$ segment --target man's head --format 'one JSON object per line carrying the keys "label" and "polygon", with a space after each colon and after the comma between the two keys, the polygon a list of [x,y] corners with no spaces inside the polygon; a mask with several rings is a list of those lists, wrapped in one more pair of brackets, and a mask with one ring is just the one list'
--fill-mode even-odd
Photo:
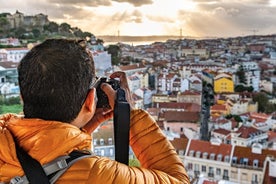
{"label": "man's head", "polygon": [[47,120],[54,120],[66,122],[70,122],[75,119],[80,111],[89,90],[89,86],[95,77],[95,72],[93,59],[84,46],[77,41],[61,39],[50,39],[31,49],[21,61],[18,67],[19,80],[19,84],[24,106],[23,110],[26,118],[39,118]]}

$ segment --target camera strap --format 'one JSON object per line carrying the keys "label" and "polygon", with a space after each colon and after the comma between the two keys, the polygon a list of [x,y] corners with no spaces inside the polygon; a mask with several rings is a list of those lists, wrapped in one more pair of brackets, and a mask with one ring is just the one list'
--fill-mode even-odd
{"label": "camera strap", "polygon": [[123,89],[119,88],[117,91],[117,97],[115,102],[114,111],[114,124],[115,154],[115,160],[121,163],[128,165],[129,159],[129,139],[130,119],[130,107],[125,97],[125,92]]}

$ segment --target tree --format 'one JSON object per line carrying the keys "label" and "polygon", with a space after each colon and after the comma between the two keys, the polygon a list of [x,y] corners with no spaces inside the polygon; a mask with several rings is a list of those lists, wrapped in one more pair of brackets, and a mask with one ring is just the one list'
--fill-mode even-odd
{"label": "tree", "polygon": [[111,54],[112,65],[118,65],[120,62],[120,54],[121,50],[119,46],[117,45],[110,45],[107,47],[107,51],[110,55]]}
{"label": "tree", "polygon": [[253,100],[254,102],[258,102],[258,111],[261,112],[266,112],[268,103],[268,98],[266,94],[264,93],[258,93],[254,95],[253,96]]}
{"label": "tree", "polygon": [[243,92],[246,91],[251,92],[255,89],[251,86],[247,87],[243,85],[237,85],[235,88],[235,92]]}
{"label": "tree", "polygon": [[0,17],[0,30],[3,31],[8,29],[9,27],[9,22],[6,17]]}
{"label": "tree", "polygon": [[24,33],[25,35],[26,31],[23,27],[20,27],[16,29],[14,33],[15,35],[15,37],[20,38],[24,38]]}
{"label": "tree", "polygon": [[103,45],[104,43],[104,41],[103,40],[98,38],[96,41],[97,44]]}
{"label": "tree", "polygon": [[44,25],[44,30],[47,31],[52,32],[50,33],[58,32],[59,28],[59,25],[55,22],[51,22],[47,25]]}
{"label": "tree", "polygon": [[41,35],[40,30],[36,28],[35,27],[32,31],[34,37],[37,38]]}
{"label": "tree", "polygon": [[94,36],[92,33],[88,32],[83,32],[83,36],[81,37],[85,38],[89,38],[89,39],[93,36]]}
{"label": "tree", "polygon": [[246,78],[244,70],[242,66],[240,66],[236,73],[237,77],[238,76],[240,84],[241,83],[246,84]]}
{"label": "tree", "polygon": [[60,26],[60,31],[66,33],[70,33],[71,26],[67,23],[62,23]]}

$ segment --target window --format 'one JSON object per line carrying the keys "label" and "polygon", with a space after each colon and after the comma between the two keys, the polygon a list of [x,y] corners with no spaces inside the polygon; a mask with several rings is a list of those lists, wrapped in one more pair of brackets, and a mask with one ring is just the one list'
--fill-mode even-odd
{"label": "window", "polygon": [[209,170],[208,177],[214,177],[214,168],[213,167],[209,167]]}
{"label": "window", "polygon": [[232,164],[237,164],[237,157],[233,157],[232,160]]}
{"label": "window", "polygon": [[202,172],[206,172],[206,166],[202,165],[202,169],[201,170]]}
{"label": "window", "polygon": [[224,169],[223,172],[223,179],[225,180],[229,180],[228,170],[226,169]]}
{"label": "window", "polygon": [[192,170],[193,168],[193,164],[192,163],[188,163],[188,170]]}
{"label": "window", "polygon": [[183,127],[181,127],[180,130],[180,132],[183,132]]}
{"label": "window", "polygon": [[100,156],[104,156],[105,152],[104,148],[103,150],[102,148],[101,151]]}
{"label": "window", "polygon": [[217,159],[217,161],[222,161],[222,154],[218,154]]}
{"label": "window", "polygon": [[194,150],[190,150],[189,155],[190,156],[192,156],[193,158],[194,154]]}
{"label": "window", "polygon": [[194,164],[194,169],[195,171],[199,171],[199,164]]}
{"label": "window", "polygon": [[112,138],[108,138],[108,144],[111,145],[113,144],[113,142]]}
{"label": "window", "polygon": [[227,154],[224,159],[224,162],[229,162],[230,158]]}
{"label": "window", "polygon": [[100,139],[100,145],[104,145],[104,139]]}
{"label": "window", "polygon": [[258,168],[258,162],[260,162],[256,159],[254,159],[253,162],[253,168]]}
{"label": "window", "polygon": [[109,152],[110,156],[114,156],[114,152],[113,148],[110,148]]}
{"label": "window", "polygon": [[199,151],[196,152],[196,157],[199,158],[200,158],[201,152]]}
{"label": "window", "polygon": [[207,159],[208,155],[208,153],[206,152],[203,153],[203,158],[206,159]]}
{"label": "window", "polygon": [[216,175],[220,176],[221,174],[221,170],[222,169],[218,168],[216,170]]}
{"label": "window", "polygon": [[210,156],[210,160],[215,160],[215,153],[211,153]]}
{"label": "window", "polygon": [[248,158],[244,158],[243,161],[243,165],[246,166],[248,165]]}
{"label": "window", "polygon": [[97,145],[97,139],[94,139],[93,141],[93,145]]}
{"label": "window", "polygon": [[252,176],[252,184],[257,184],[258,182],[258,175],[253,173]]}

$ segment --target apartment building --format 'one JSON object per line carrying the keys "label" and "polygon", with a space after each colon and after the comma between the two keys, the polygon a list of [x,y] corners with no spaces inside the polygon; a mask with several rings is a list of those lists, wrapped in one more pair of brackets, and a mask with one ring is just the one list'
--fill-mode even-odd
{"label": "apartment building", "polygon": [[219,74],[214,77],[214,92],[217,93],[233,93],[234,91],[234,81],[232,80],[232,76],[227,74],[226,74],[222,73],[224,74]]}
{"label": "apartment building", "polygon": [[4,49],[0,49],[0,60],[5,61],[16,62],[20,62],[20,61],[26,54],[29,50],[28,48],[2,48]]}
{"label": "apartment building", "polygon": [[276,150],[263,149],[257,144],[252,147],[234,146],[234,145],[212,142],[182,138],[171,141],[181,159],[182,159],[192,183],[197,181],[200,176],[215,182],[224,181],[224,182],[228,181],[235,184],[250,184],[275,183],[276,179]]}

